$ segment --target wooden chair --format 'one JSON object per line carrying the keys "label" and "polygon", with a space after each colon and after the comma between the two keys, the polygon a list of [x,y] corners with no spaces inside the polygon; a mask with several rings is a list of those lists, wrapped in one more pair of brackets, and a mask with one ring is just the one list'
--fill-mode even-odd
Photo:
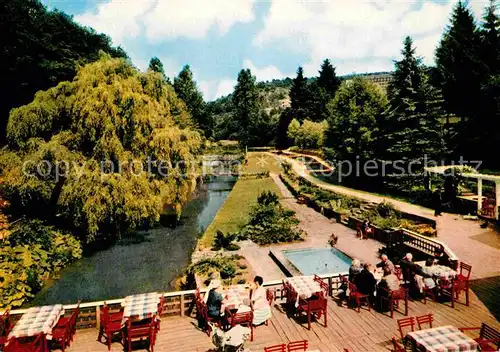
{"label": "wooden chair", "polygon": [[348,281],[349,293],[348,298],[348,302],[352,301],[354,299],[357,309],[358,313],[360,312],[360,308],[362,303],[364,302],[366,303],[368,307],[368,311],[372,310],[371,309],[369,300],[369,296],[365,294],[363,294],[357,291],[357,287],[352,282]]}
{"label": "wooden chair", "polygon": [[406,348],[399,344],[399,343],[395,337],[391,337],[393,338],[391,340],[394,348],[394,352],[406,352]]}
{"label": "wooden chair", "polygon": [[309,299],[305,300],[303,299],[299,299],[299,304],[297,308],[297,313],[299,314],[306,313],[308,322],[308,331],[311,327],[311,316],[315,316],[319,320],[323,314],[324,316],[324,326],[327,327],[327,300],[325,297],[323,292],[318,292],[317,294]]}
{"label": "wooden chair", "polygon": [[463,262],[460,262],[459,270],[460,269],[458,276],[457,274],[457,279],[462,281],[466,281],[470,280],[471,270],[472,272],[472,266],[467,264]]}
{"label": "wooden chair", "polygon": [[[272,309],[274,300],[275,298],[275,292],[271,291],[270,289],[266,289],[266,298],[268,302],[270,309]],[[265,323],[266,327],[268,324],[268,320],[266,320]]]}
{"label": "wooden chair", "polygon": [[436,286],[433,288],[429,288],[425,283],[425,281],[424,280],[423,295],[424,304],[427,304],[427,297],[429,296],[431,297],[433,301],[437,301],[437,297],[436,292],[439,288]]}
{"label": "wooden chair", "polygon": [[287,346],[287,350],[288,352],[297,351],[307,351],[308,347],[308,340],[302,340],[298,341],[295,341],[289,342]]}
{"label": "wooden chair", "polygon": [[232,313],[227,309],[226,310],[226,315],[228,320],[229,326],[230,324],[231,328],[237,325],[246,326],[251,329],[250,341],[253,341],[253,334],[254,336],[253,327],[253,311],[230,314]]}
{"label": "wooden chair", "polygon": [[415,317],[418,325],[418,329],[421,330],[422,330],[422,325],[427,324],[429,324],[429,328],[432,328],[433,326],[432,324],[434,320],[432,312],[428,314]]}
{"label": "wooden chair", "polygon": [[52,334],[51,347],[55,344],[59,345],[61,348],[62,352],[64,352],[66,348],[70,346],[71,340],[71,334],[72,328],[68,320],[68,323],[64,326],[57,327],[57,326],[52,329]]}
{"label": "wooden chair", "polygon": [[23,342],[16,338],[9,339],[4,348],[3,352],[43,352],[48,351],[46,337],[44,334],[39,334],[31,341],[27,342]]}
{"label": "wooden chair", "polygon": [[451,302],[451,306],[453,309],[455,305],[456,295],[455,290],[457,285],[455,284],[455,280],[453,279],[447,279],[441,278],[439,282],[439,291],[442,297],[449,297]]}
{"label": "wooden chair", "polygon": [[10,321],[10,311],[6,310],[0,318],[0,350],[6,344],[7,340],[9,334],[12,329],[12,325]]}
{"label": "wooden chair", "polygon": [[404,329],[408,327],[410,328],[412,332],[414,331],[415,327],[415,321],[414,317],[407,317],[409,318],[405,318],[399,319],[397,320],[398,324],[398,329],[400,333],[401,339],[402,340],[406,339],[405,338]]}
{"label": "wooden chair", "polygon": [[395,306],[399,306],[399,301],[403,301],[405,305],[405,309],[404,314],[406,317],[408,314],[408,289],[401,287],[397,290],[391,291],[385,288],[381,287],[381,288],[385,293],[386,291],[386,296],[382,296],[380,300],[386,300],[389,302],[389,306],[392,319],[394,315],[394,308]]}
{"label": "wooden chair", "polygon": [[131,319],[127,319],[126,326],[125,340],[126,340],[127,351],[132,351],[132,343],[134,340],[141,339],[139,340],[147,339],[149,343],[149,348],[147,349],[151,352],[154,352],[154,346],[156,338],[156,326],[155,322],[157,317],[153,315],[152,319],[146,319],[144,324],[139,324],[141,323],[132,324]]}
{"label": "wooden chair", "polygon": [[463,328],[458,329],[463,332],[467,331],[480,330],[479,337],[474,340],[480,345],[480,351],[500,351],[500,332],[486,324],[482,323],[481,327]]}
{"label": "wooden chair", "polygon": [[199,299],[197,302],[196,300],[197,317],[202,326],[202,330],[209,336],[211,335],[212,329],[209,323],[213,323],[219,326],[220,328],[220,321],[216,321],[209,316],[208,313],[208,308],[206,304],[203,300]]}
{"label": "wooden chair", "polygon": [[264,352],[287,352],[286,350],[287,346],[284,344],[277,344],[279,345],[275,345],[264,347]]}
{"label": "wooden chair", "polygon": [[[159,300],[158,309],[158,314],[155,320],[155,325],[156,331],[160,331],[160,330],[161,315],[163,315],[165,310],[165,297],[162,295]],[[182,306],[181,309],[183,308]]]}
{"label": "wooden chair", "polygon": [[[120,332],[121,336],[121,340],[124,341],[124,336],[122,326],[123,312],[110,314],[108,306],[105,303],[100,312],[100,328],[98,337],[98,341],[101,342],[103,336],[105,337],[109,352],[111,349],[111,345],[113,336]],[[121,317],[118,321],[118,319],[121,315]]]}
{"label": "wooden chair", "polygon": [[319,284],[321,288],[328,297],[329,291],[328,284],[320,277],[315,274],[313,280]]}

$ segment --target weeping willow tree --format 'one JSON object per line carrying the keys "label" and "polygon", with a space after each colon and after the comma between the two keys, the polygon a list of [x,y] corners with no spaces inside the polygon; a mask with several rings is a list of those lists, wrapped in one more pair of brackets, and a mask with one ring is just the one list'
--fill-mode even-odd
{"label": "weeping willow tree", "polygon": [[153,71],[140,73],[125,59],[113,59],[103,54],[100,60],[81,68],[72,82],[62,82],[55,87],[36,94],[34,101],[11,111],[7,129],[8,147],[0,156],[0,164],[3,174],[2,189],[13,210],[28,216],[54,219],[79,231],[91,242],[100,236],[118,235],[132,227],[156,222],[166,207],[175,209],[177,215],[195,186],[202,138],[195,128],[183,102],[177,97],[172,87],[166,84],[160,74]]}

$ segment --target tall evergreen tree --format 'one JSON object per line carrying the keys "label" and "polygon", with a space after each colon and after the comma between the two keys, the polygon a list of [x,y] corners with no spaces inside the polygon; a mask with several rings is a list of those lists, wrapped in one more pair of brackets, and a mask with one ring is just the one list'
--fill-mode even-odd
{"label": "tall evergreen tree", "polygon": [[496,12],[497,9],[495,0],[490,0],[489,6],[487,6],[485,11],[481,33],[481,57],[483,62],[487,67],[488,74],[498,74],[500,71],[500,19]]}
{"label": "tall evergreen tree", "polygon": [[480,37],[478,29],[475,23],[474,17],[467,5],[464,1],[459,1],[453,11],[450,25],[445,32],[436,51],[436,63],[440,76],[443,95],[445,99],[447,110],[461,118],[463,123],[466,119],[473,120],[478,110],[478,106],[483,68],[479,60]]}
{"label": "tall evergreen tree", "polygon": [[336,74],[335,69],[330,62],[329,59],[325,59],[322,64],[317,81],[319,87],[325,94],[325,100],[326,100],[325,104],[335,97],[335,94],[341,83],[340,79]]}
{"label": "tall evergreen tree", "polygon": [[234,107],[234,119],[239,128],[238,137],[239,141],[246,146],[258,144],[260,131],[256,130],[257,123],[261,117],[259,99],[259,94],[256,85],[256,78],[252,74],[250,69],[243,69],[238,73],[237,83],[232,96],[232,100]]}
{"label": "tall evergreen tree", "polygon": [[206,105],[203,99],[203,97],[195,82],[189,65],[185,65],[178,75],[174,80],[173,86],[176,93],[185,103],[193,119],[198,125],[198,127],[204,131],[206,136],[210,134],[212,125],[210,116],[206,109]]}
{"label": "tall evergreen tree", "polygon": [[155,56],[156,57],[152,57],[149,63],[148,70],[150,70],[154,72],[160,73],[167,83],[171,83],[169,78],[165,75],[164,67],[163,64],[159,58]]}
{"label": "tall evergreen tree", "polygon": [[389,107],[384,129],[385,138],[382,138],[383,144],[387,151],[385,158],[392,161],[401,160],[422,162],[425,156],[432,158],[441,156],[444,151],[444,145],[440,120],[443,114],[441,93],[430,84],[423,65],[420,58],[416,56],[411,37],[406,37],[404,41],[404,47],[402,51],[402,59],[395,62],[395,69],[392,82],[389,87]]}
{"label": "tall evergreen tree", "polygon": [[303,68],[299,66],[297,70],[297,76],[293,79],[292,84],[290,91],[291,107],[292,113],[296,119],[297,119],[301,122],[307,118],[308,118],[308,106],[310,102],[310,94],[307,80],[303,74]]}

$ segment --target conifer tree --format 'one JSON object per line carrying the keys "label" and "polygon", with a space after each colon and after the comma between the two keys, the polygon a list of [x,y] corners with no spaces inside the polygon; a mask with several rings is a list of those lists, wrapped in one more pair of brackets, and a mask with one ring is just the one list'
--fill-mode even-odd
{"label": "conifer tree", "polygon": [[170,80],[165,74],[163,63],[161,61],[158,57],[152,57],[149,63],[148,70],[150,70],[154,72],[160,73],[167,83],[171,84]]}
{"label": "conifer tree", "polygon": [[490,0],[489,6],[487,6],[484,14],[481,35],[481,55],[482,61],[487,67],[488,74],[492,75],[500,73],[500,19],[496,12],[497,8],[494,0]]}
{"label": "conifer tree", "polygon": [[254,145],[258,144],[260,131],[255,128],[261,118],[259,103],[259,96],[256,84],[256,78],[252,74],[250,69],[243,69],[238,73],[237,83],[232,96],[232,100],[234,107],[234,118],[235,122],[238,126],[238,138],[241,143],[245,145]]}
{"label": "conifer tree", "polygon": [[334,68],[330,62],[329,59],[325,59],[322,64],[317,81],[319,88],[323,91],[325,100],[324,103],[325,107],[329,101],[335,97],[335,94],[340,85],[341,81],[337,76]]}
{"label": "conifer tree", "polygon": [[441,93],[431,85],[420,58],[416,56],[411,37],[406,37],[404,41],[404,47],[402,51],[402,59],[395,62],[395,69],[392,82],[389,87],[389,106],[384,129],[385,138],[382,138],[387,151],[386,158],[391,161],[401,160],[421,162],[425,156],[429,158],[439,157],[444,151],[444,145],[440,120],[443,115]]}
{"label": "conifer tree", "polygon": [[185,65],[178,75],[178,76],[174,78],[174,82],[173,86],[176,93],[185,103],[193,119],[193,121],[197,123],[199,128],[205,132],[205,135],[209,135],[211,132],[212,125],[210,116],[207,111],[205,102],[204,102],[202,94],[199,90],[193,78],[193,75],[189,65]]}
{"label": "conifer tree", "polygon": [[290,91],[291,107],[292,111],[292,115],[301,122],[307,118],[308,118],[308,106],[310,102],[310,97],[308,84],[306,79],[303,74],[303,68],[299,66],[297,70],[297,76],[293,79],[292,84]]}
{"label": "conifer tree", "polygon": [[441,79],[441,87],[448,111],[455,114],[464,121],[467,119],[473,119],[478,111],[478,105],[480,94],[481,81],[483,68],[478,57],[480,42],[480,38],[478,29],[475,23],[474,17],[467,5],[464,1],[459,1],[455,7],[452,14],[451,23],[444,34],[436,51],[436,63]]}

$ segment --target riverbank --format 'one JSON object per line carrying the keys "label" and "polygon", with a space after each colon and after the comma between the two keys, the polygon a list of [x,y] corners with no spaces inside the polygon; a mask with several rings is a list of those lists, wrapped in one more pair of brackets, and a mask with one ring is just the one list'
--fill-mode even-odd
{"label": "riverbank", "polygon": [[[279,191],[273,179],[268,175],[263,174],[260,178],[255,178],[249,179],[242,177],[237,181],[232,191],[227,198],[225,202],[218,212],[213,221],[209,226],[198,242],[198,250],[202,250],[211,249],[215,234],[218,230],[227,233],[239,231],[241,227],[247,223],[250,210],[256,203],[258,195],[265,191],[273,191],[279,194]],[[246,161],[241,170],[241,174],[253,174],[270,172],[279,173],[281,170],[278,158],[269,154],[261,152],[249,152],[246,157]]]}

